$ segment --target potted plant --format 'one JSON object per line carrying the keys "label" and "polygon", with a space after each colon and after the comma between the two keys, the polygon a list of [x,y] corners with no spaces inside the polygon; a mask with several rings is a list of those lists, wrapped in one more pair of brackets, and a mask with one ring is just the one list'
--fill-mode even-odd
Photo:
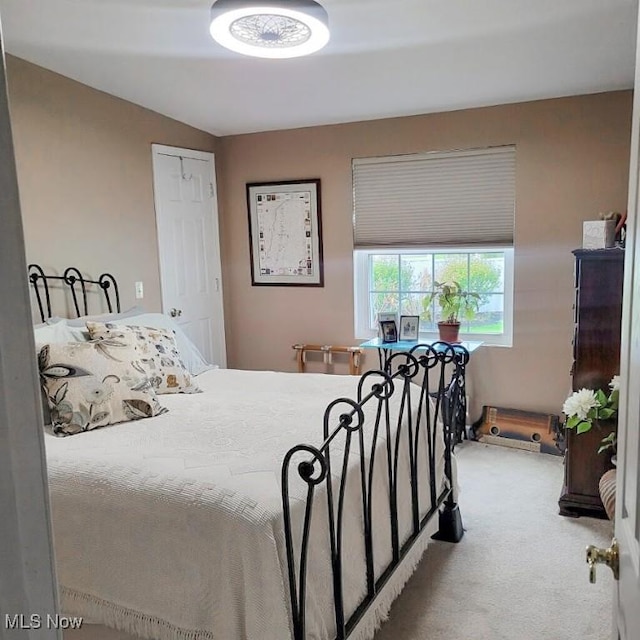
{"label": "potted plant", "polygon": [[[574,392],[566,399],[563,405],[563,411],[566,416],[565,428],[575,429],[577,434],[587,433],[595,426],[601,429],[604,425],[613,423],[618,409],[620,376],[615,374],[609,384],[610,391],[608,397],[602,389],[596,391],[584,388]],[[612,454],[615,465],[616,444],[617,444],[616,432],[614,427],[600,442],[598,453],[608,452]]]}
{"label": "potted plant", "polygon": [[472,320],[478,311],[480,299],[480,294],[463,290],[459,282],[452,281],[448,282],[434,282],[434,291],[423,299],[423,318],[431,320],[431,303],[435,299],[440,309],[441,319],[438,324],[440,339],[446,342],[453,343],[459,342],[460,319]]}
{"label": "potted plant", "polygon": [[617,436],[615,419],[618,409],[620,376],[615,374],[609,384],[610,391],[608,396],[600,389],[596,391],[584,388],[571,394],[564,402],[563,411],[567,417],[565,424],[565,428],[576,430],[576,434],[582,434],[590,432],[595,427],[601,430],[606,426],[610,431],[599,443],[598,454],[607,453],[611,464],[606,467],[598,483],[598,489],[603,506],[609,519],[614,519],[616,496],[616,468]]}

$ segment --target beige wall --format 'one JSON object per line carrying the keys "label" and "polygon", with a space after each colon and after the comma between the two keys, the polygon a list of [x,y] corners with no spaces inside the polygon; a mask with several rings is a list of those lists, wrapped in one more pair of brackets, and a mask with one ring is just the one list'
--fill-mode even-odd
{"label": "beige wall", "polygon": [[123,309],[135,304],[134,281],[143,281],[145,289],[144,306],[148,311],[159,310],[161,305],[152,180],[151,142],[215,152],[218,141],[211,135],[10,56],[7,60],[10,104],[25,236],[27,260],[41,264],[51,274],[73,265],[93,277],[109,269],[119,282]]}
{"label": "beige wall", "polygon": [[[582,220],[596,218],[599,211],[626,210],[632,97],[628,91],[412,117],[221,138],[220,178],[225,192],[221,203],[223,259],[229,366],[242,368],[294,370],[295,364],[291,345],[297,342],[354,344],[351,197],[351,159],[357,157],[510,144],[517,145],[514,339],[513,348],[484,348],[473,358],[470,374],[474,398],[472,417],[477,418],[482,404],[558,413],[570,387],[573,288],[571,250],[580,246]],[[245,186],[247,182],[321,177],[325,278],[325,288],[251,287]],[[376,364],[372,353],[365,362],[369,366]]]}
{"label": "beige wall", "polygon": [[[121,284],[123,308],[134,304],[134,281],[145,282],[144,306],[151,311],[161,308],[153,199],[150,146],[152,142],[216,152],[220,195],[221,235],[228,357],[231,367],[294,370],[295,362],[291,345],[297,342],[353,344],[351,189],[351,158],[356,157],[508,144],[517,145],[517,187],[514,344],[513,348],[485,348],[473,358],[470,375],[474,393],[474,418],[483,404],[557,412],[570,386],[573,285],[571,250],[581,244],[581,220],[593,218],[599,211],[626,209],[632,92],[619,92],[439,114],[230,137],[220,139],[15,58],[8,57],[9,89],[28,259],[55,271],[72,264],[93,275],[110,268]],[[325,278],[324,288],[251,287],[245,187],[248,182],[321,177]],[[364,364],[376,365],[371,353]]]}

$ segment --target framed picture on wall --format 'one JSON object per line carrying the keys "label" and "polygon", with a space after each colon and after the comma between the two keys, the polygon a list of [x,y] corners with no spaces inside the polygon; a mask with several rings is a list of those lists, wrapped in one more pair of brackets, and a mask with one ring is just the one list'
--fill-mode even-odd
{"label": "framed picture on wall", "polygon": [[324,286],[323,274],[320,179],[301,180],[246,184],[247,195],[252,286]]}
{"label": "framed picture on wall", "polygon": [[419,316],[415,315],[404,315],[400,317],[400,326],[399,339],[406,341],[417,341],[419,336]]}

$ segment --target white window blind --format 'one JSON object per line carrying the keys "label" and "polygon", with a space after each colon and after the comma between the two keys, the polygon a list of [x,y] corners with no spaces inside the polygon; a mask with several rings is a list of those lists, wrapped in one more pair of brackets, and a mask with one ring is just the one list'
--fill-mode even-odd
{"label": "white window blind", "polygon": [[515,146],[451,152],[438,152],[378,158],[353,159],[354,229],[354,244],[355,248],[463,245],[513,245],[515,198]]}

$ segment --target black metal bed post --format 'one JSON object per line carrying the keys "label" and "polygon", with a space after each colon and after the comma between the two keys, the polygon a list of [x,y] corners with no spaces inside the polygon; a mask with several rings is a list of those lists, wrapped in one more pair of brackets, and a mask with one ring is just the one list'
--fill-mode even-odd
{"label": "black metal bed post", "polygon": [[[289,450],[283,460],[281,481],[282,485],[284,527],[292,617],[294,633],[294,640],[304,640],[305,622],[306,587],[306,564],[311,522],[314,488],[324,480],[327,474],[327,469],[324,456],[317,448],[307,445],[301,444]],[[303,451],[312,455],[314,459],[301,462],[298,466],[298,472],[300,476],[308,485],[303,524],[303,530],[300,553],[299,573],[296,577],[296,564],[294,551],[289,493],[289,475],[290,463],[293,456]],[[314,476],[316,462],[319,466],[319,473]]]}
{"label": "black metal bed post", "polygon": [[455,426],[455,439],[452,446],[454,450],[456,444],[462,442],[463,438],[466,434],[466,417],[467,411],[466,388],[466,368],[470,360],[470,355],[468,351],[460,346],[456,352],[456,374],[458,399],[454,408],[457,414],[454,416]]}
{"label": "black metal bed post", "polygon": [[[460,440],[460,419],[464,425],[466,421],[466,411],[465,368],[470,358],[469,352],[463,347],[457,346],[451,349],[452,355],[451,361],[454,367],[453,373],[443,399],[446,407],[444,423],[445,453],[445,472],[449,485],[453,489],[453,466],[452,457],[455,446]],[[446,500],[444,506],[439,515],[439,530],[432,538],[442,541],[455,542],[460,541],[465,533],[458,504],[455,502],[452,490]],[[461,406],[464,413],[460,416]]]}
{"label": "black metal bed post", "polygon": [[[74,267],[68,267],[63,274],[63,279],[65,283],[69,285],[77,317],[87,315],[87,301],[85,280],[79,270]],[[80,312],[80,307],[78,301],[76,289],[76,282],[80,283],[83,305],[83,313]]]}
{"label": "black metal bed post", "polygon": [[[49,290],[46,276],[42,268],[36,264],[28,264],[28,277],[34,289],[42,323],[45,322],[47,318],[51,317],[51,306]],[[42,281],[45,294],[45,299],[47,312],[45,316],[39,284],[40,279]]]}
{"label": "black metal bed post", "polygon": [[[415,426],[411,401],[411,383],[419,371],[419,363],[411,353],[399,352],[388,357],[385,364],[387,374],[393,376],[394,362],[399,361],[396,375],[401,377],[403,382],[400,393],[400,406],[397,419],[394,458],[394,478],[398,478],[398,468],[400,448],[405,429],[409,461],[412,518],[413,532],[415,536],[419,532],[420,527],[419,506],[419,492],[417,450],[419,428],[416,422]],[[393,484],[397,502],[397,481]],[[395,518],[397,524],[397,508]]]}
{"label": "black metal bed post", "polygon": [[[360,405],[355,401],[345,398],[341,398],[331,402],[325,411],[324,422],[324,443],[322,448],[325,455],[326,471],[326,488],[333,581],[334,599],[334,609],[337,633],[336,638],[342,640],[345,636],[345,623],[344,600],[342,586],[342,540],[344,505],[349,457],[353,433],[357,431],[361,431],[364,424],[364,414]],[[330,443],[343,428],[346,433],[340,475],[337,507],[334,507],[333,488],[333,477],[331,471],[331,458]],[[338,427],[332,432],[330,427],[332,411],[343,403],[351,407],[347,413],[340,413],[338,421]],[[366,519],[367,510],[366,497],[363,493],[363,519]],[[361,476],[364,462],[364,451],[360,450],[360,457]],[[358,418],[357,424],[353,424],[354,415]]]}
{"label": "black metal bed post", "polygon": [[109,273],[102,273],[96,282],[103,291],[107,304],[109,312],[114,312],[109,293],[109,289],[113,287],[116,305],[116,311],[120,313],[120,302],[118,285],[113,275]]}

